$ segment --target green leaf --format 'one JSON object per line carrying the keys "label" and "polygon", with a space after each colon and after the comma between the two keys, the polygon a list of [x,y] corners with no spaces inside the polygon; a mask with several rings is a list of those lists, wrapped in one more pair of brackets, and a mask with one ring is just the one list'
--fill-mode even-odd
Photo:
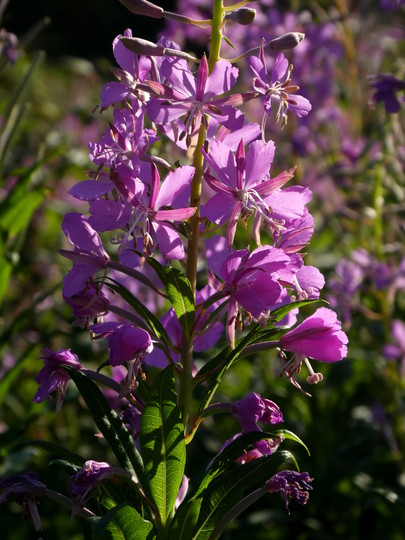
{"label": "green leaf", "polygon": [[147,487],[147,484],[142,459],[135,447],[131,436],[118,415],[111,407],[103,394],[95,383],[81,371],[64,366],[75,383],[79,391],[86,403],[91,413],[98,428],[111,448],[121,466],[136,476],[144,491]]}
{"label": "green leaf", "polygon": [[11,263],[0,254],[0,305],[4,298],[4,297],[8,290],[8,284],[11,277],[13,267]]}
{"label": "green leaf", "polygon": [[219,454],[215,457],[195,492],[188,495],[177,510],[171,529],[170,540],[184,539],[188,539],[187,533],[194,528],[197,522],[202,502],[208,487],[214,479],[223,474],[231,467],[233,467],[236,459],[249,449],[252,444],[258,441],[275,437],[275,434],[266,432],[256,431],[241,436],[233,441]]}
{"label": "green leaf", "polygon": [[185,449],[184,426],[181,420],[181,414],[176,402],[177,397],[173,372],[173,366],[169,366],[157,376],[141,417],[140,441],[145,467],[145,471],[148,477],[151,492],[159,512],[163,527],[172,513],[183,475],[185,463]]}
{"label": "green leaf", "polygon": [[193,291],[190,282],[179,269],[170,266],[166,267],[160,264],[156,260],[151,260],[150,263],[157,273],[162,282],[165,286],[168,297],[180,322],[186,336],[190,338],[195,319],[195,303]]}
{"label": "green leaf", "polygon": [[32,191],[24,194],[24,197],[18,201],[15,205],[9,207],[8,210],[1,215],[0,222],[1,227],[9,232],[10,235],[17,235],[28,225],[34,212],[44,199],[45,193],[41,188],[40,190]]}
{"label": "green leaf", "polygon": [[[202,369],[198,372],[197,376],[198,380],[203,375],[207,374],[207,378],[203,379],[204,383],[208,388],[200,404],[199,415],[203,411],[210,402],[220,383],[224,374],[241,355],[246,347],[255,341],[258,326],[256,323],[250,332],[243,338],[236,343],[236,346],[233,350],[227,347],[222,351],[213,359],[205,364]],[[212,370],[215,374],[208,378],[208,377]]]}
{"label": "green leaf", "polygon": [[273,324],[274,322],[278,322],[282,320],[288,313],[294,309],[304,307],[315,304],[329,304],[325,300],[319,299],[313,299],[311,300],[304,300],[290,303],[280,307],[275,310],[271,312],[270,318],[268,326]]}
{"label": "green leaf", "polygon": [[12,145],[12,140],[18,129],[24,113],[27,108],[27,101],[26,97],[35,74],[41,63],[45,57],[45,53],[41,51],[35,54],[28,70],[16,91],[13,95],[6,109],[3,114],[2,128],[0,138],[0,170],[2,169],[8,152]]}
{"label": "green leaf", "polygon": [[261,486],[287,462],[293,457],[288,451],[279,451],[269,456],[253,460],[243,465],[235,467],[216,478],[209,486],[204,496],[196,528],[188,538],[191,540],[208,540],[218,521],[227,513],[240,501],[245,497],[246,493],[259,486]]}
{"label": "green leaf", "polygon": [[310,452],[308,448],[305,444],[297,435],[290,431],[285,429],[280,429],[273,433],[272,435],[275,439],[275,437],[279,437],[280,435],[284,436],[285,439],[291,440],[298,443],[299,444],[304,447],[308,454],[308,456],[310,456]]}
{"label": "green leaf", "polygon": [[105,540],[109,539],[116,540],[152,540],[156,537],[152,523],[143,519],[133,506],[125,502],[110,509],[103,517],[90,520],[93,528],[94,540]]}

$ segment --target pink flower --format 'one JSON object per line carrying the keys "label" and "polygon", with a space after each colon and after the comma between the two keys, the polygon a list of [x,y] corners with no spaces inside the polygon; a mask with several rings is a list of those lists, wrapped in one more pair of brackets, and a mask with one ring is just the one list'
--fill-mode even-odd
{"label": "pink flower", "polygon": [[66,365],[78,369],[84,368],[80,363],[77,356],[68,349],[62,349],[54,352],[47,348],[42,351],[43,355],[42,358],[44,366],[40,371],[35,379],[36,382],[41,385],[33,399],[34,403],[39,403],[43,401],[52,393],[56,390],[57,398],[57,412],[61,407],[70,377],[65,369],[61,365]]}
{"label": "pink flower", "polygon": [[295,356],[284,366],[284,371],[296,387],[299,384],[292,380],[292,374],[299,372],[303,360],[310,370],[310,376],[306,379],[310,383],[316,383],[322,380],[322,374],[314,372],[307,358],[308,357],[325,362],[334,362],[343,359],[347,354],[347,348],[348,338],[341,328],[341,324],[337,319],[336,313],[332,310],[325,308],[319,308],[316,312],[292,330],[283,335],[279,341],[279,345],[282,350],[293,352]]}

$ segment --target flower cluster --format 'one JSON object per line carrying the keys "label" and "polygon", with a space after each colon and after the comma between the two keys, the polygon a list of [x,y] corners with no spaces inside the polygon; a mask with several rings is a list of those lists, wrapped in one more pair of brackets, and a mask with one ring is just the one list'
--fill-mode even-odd
{"label": "flower cluster", "polygon": [[[113,108],[110,123],[101,139],[88,144],[95,169],[69,192],[72,196],[89,204],[89,214],[67,213],[61,226],[71,248],[60,252],[74,264],[63,280],[63,297],[72,308],[76,324],[86,328],[93,340],[106,340],[109,360],[95,372],[85,370],[71,350],[44,351],[44,367],[36,379],[41,386],[34,399],[37,403],[56,390],[60,407],[70,375],[86,395],[86,377],[107,386],[110,400],[121,412],[108,417],[115,430],[106,427],[105,415],[97,425],[113,448],[127,426],[136,443],[125,463],[136,469],[135,489],[154,526],[164,534],[164,527],[172,526],[171,538],[176,538],[176,519],[171,523],[175,508],[183,518],[194,498],[187,497],[188,478],[184,476],[185,446],[204,419],[216,412],[231,412],[243,431],[222,447],[219,462],[238,467],[241,478],[265,459],[272,459],[284,439],[283,433],[263,433],[259,424],[275,425],[284,419],[276,403],[253,392],[232,404],[209,404],[223,375],[241,355],[278,348],[285,364],[280,370],[300,389],[295,377],[304,362],[309,370],[308,383],[318,383],[323,376],[313,371],[308,358],[330,363],[346,357],[348,340],[333,310],[323,307],[296,325],[299,307],[318,300],[325,281],[319,269],[305,264],[304,254],[314,230],[314,221],[307,207],[313,193],[304,186],[285,186],[294,177],[294,166],[273,173],[276,143],[266,137],[266,124],[273,114],[284,128],[291,113],[299,119],[311,112],[311,105],[292,81],[292,66],[280,50],[297,46],[304,36],[294,32],[260,44],[241,55],[253,73],[249,88],[236,92],[240,72],[234,59],[220,58],[221,30],[229,20],[243,25],[255,15],[239,6],[228,8],[215,1],[212,19],[199,24],[211,26],[211,51],[198,59],[182,51],[177,43],[163,36],[156,44],[134,38],[129,28],[113,41],[113,53],[119,67],[112,69],[117,80],[106,84],[101,93],[100,112]],[[70,482],[75,514],[103,481],[109,482],[115,470],[107,463],[88,460]],[[287,508],[291,498],[304,505],[310,488],[308,474],[283,471],[261,482],[266,492],[280,491]],[[190,23],[190,19],[164,10],[144,0],[122,1],[135,14]],[[246,120],[243,107],[255,101],[262,112],[262,124]],[[215,459],[207,475],[207,486],[222,471]],[[206,390],[200,409],[193,410],[198,384]],[[94,386],[89,386],[90,408],[97,414]],[[272,49],[277,51],[271,71],[267,68]],[[250,486],[241,481],[240,498]],[[197,491],[197,499],[216,487]],[[212,354],[218,345],[225,348],[219,355]],[[108,364],[111,376],[99,373]],[[134,440],[126,438],[123,453]],[[119,459],[123,454],[122,447],[114,453]],[[116,426],[122,417],[122,432]],[[290,455],[281,453],[285,463]],[[99,407],[107,415],[105,405]]]}

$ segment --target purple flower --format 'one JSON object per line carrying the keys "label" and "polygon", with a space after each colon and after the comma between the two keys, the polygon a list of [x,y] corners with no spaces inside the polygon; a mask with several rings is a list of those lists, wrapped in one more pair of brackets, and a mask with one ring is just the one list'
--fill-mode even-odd
{"label": "purple flower", "polygon": [[273,401],[263,398],[257,393],[251,392],[242,399],[235,402],[232,407],[232,413],[234,417],[240,424],[243,432],[246,433],[260,430],[258,422],[274,424],[281,422],[283,422],[283,416],[278,406]]}
{"label": "purple flower", "polygon": [[78,511],[92,495],[102,481],[112,477],[114,473],[113,468],[107,463],[90,460],[85,462],[81,470],[80,470],[74,475],[70,477],[69,482],[70,491],[75,497],[72,509],[72,517],[77,514]]}
{"label": "purple flower", "polygon": [[247,250],[236,251],[229,256],[220,264],[221,258],[215,251],[215,247],[218,237],[214,237],[207,241],[207,254],[208,264],[215,273],[217,272],[224,282],[222,288],[224,296],[229,296],[228,312],[226,326],[226,334],[231,347],[234,348],[236,327],[242,326],[241,307],[251,316],[256,319],[272,307],[281,297],[283,293],[283,289],[279,282],[277,271],[286,267],[290,262],[290,257],[281,250],[270,246],[259,247],[249,254]]}
{"label": "purple flower", "polygon": [[46,492],[46,485],[41,482],[37,473],[32,471],[28,471],[21,475],[10,476],[0,480],[0,489],[3,490],[0,496],[0,505],[6,501],[12,496],[15,498],[16,502],[22,505],[24,510],[24,515],[31,515],[35,529],[38,531],[42,529],[41,521],[38,513],[37,504],[38,499],[43,497]]}
{"label": "purple flower", "polygon": [[9,63],[14,64],[18,57],[18,40],[17,36],[13,33],[9,32],[4,28],[0,28],[0,56],[4,57]]}
{"label": "purple flower", "polygon": [[165,124],[185,115],[185,129],[181,137],[185,135],[192,137],[196,135],[205,115],[209,116],[214,122],[223,124],[231,129],[240,127],[242,119],[233,105],[238,105],[248,98],[237,94],[226,97],[216,97],[227,92],[235,85],[238,74],[238,69],[225,60],[219,60],[209,75],[208,64],[204,54],[197,73],[197,79],[192,73],[187,62],[182,59],[168,60],[162,64],[162,72],[171,86],[154,81],[147,81],[154,95],[160,99],[151,98],[147,108],[148,115],[152,121],[158,124]]}
{"label": "purple flower", "polygon": [[272,229],[278,229],[280,225],[277,219],[272,216],[274,209],[266,202],[266,198],[292,178],[295,169],[291,169],[282,173],[274,178],[270,178],[269,171],[274,155],[274,144],[271,140],[267,145],[261,141],[252,142],[246,155],[243,140],[241,138],[235,156],[225,143],[215,141],[211,143],[208,154],[204,149],[201,150],[207,163],[216,174],[216,178],[207,171],[204,175],[207,183],[217,193],[207,202],[202,213],[210,220],[220,225],[229,220],[226,237],[228,247],[232,246],[238,221],[242,219],[245,224],[250,215],[254,213],[264,219]]}
{"label": "purple flower", "polygon": [[265,485],[270,493],[280,492],[281,497],[284,501],[287,511],[290,514],[289,504],[292,500],[301,505],[305,505],[309,498],[309,491],[313,489],[309,484],[312,480],[307,472],[300,473],[296,471],[288,470],[277,473],[268,480]]}
{"label": "purple flower", "polygon": [[[374,102],[384,102],[387,113],[397,113],[400,109],[400,103],[396,94],[398,92],[405,90],[405,80],[398,79],[392,75],[388,74],[378,74],[370,85],[376,90],[372,97]],[[405,99],[403,96],[401,100]]]}
{"label": "purple flower", "polygon": [[393,320],[391,328],[391,332],[394,343],[386,344],[383,348],[383,352],[387,359],[392,360],[398,359],[400,362],[400,372],[402,377],[405,377],[405,324],[400,320]]}
{"label": "purple flower", "polygon": [[245,452],[239,457],[235,460],[237,464],[242,465],[251,461],[257,459],[271,455],[276,452],[279,446],[285,439],[284,435],[280,435],[280,436],[273,439],[266,439],[255,442],[252,449]]}
{"label": "purple flower", "polygon": [[100,270],[105,270],[109,260],[109,256],[104,249],[102,242],[98,234],[89,223],[85,215],[77,213],[67,213],[64,218],[62,224],[62,228],[68,240],[74,247],[74,251],[59,250],[61,254],[69,259],[73,260],[73,267],[63,280],[63,292],[64,296],[69,298],[82,293],[92,279],[93,275]]}
{"label": "purple flower", "polygon": [[158,138],[155,131],[151,129],[144,129],[144,114],[142,109],[135,111],[127,109],[114,109],[113,118],[112,122],[99,143],[92,142],[88,145],[90,150],[89,157],[96,164],[100,166],[115,166],[121,163],[125,163],[137,173],[140,167],[140,161],[146,153],[151,143],[155,142]]}
{"label": "purple flower", "polygon": [[397,9],[401,7],[401,6],[405,4],[405,0],[380,0],[380,6],[382,9],[391,10]]}
{"label": "purple flower", "polygon": [[265,114],[263,121],[263,131],[265,118],[271,113],[273,102],[279,106],[276,112],[276,122],[280,121],[283,128],[287,123],[287,116],[288,110],[291,110],[296,116],[300,118],[307,115],[312,107],[309,101],[304,97],[295,93],[300,87],[296,85],[291,85],[291,77],[292,67],[282,52],[277,56],[270,76],[267,72],[264,55],[263,43],[258,57],[249,57],[249,64],[255,75],[253,82],[253,86],[256,91],[265,96],[264,105]]}
{"label": "purple flower", "polygon": [[153,349],[153,345],[149,334],[144,330],[140,328],[136,328],[129,324],[120,323],[111,321],[93,325],[88,328],[97,335],[96,339],[107,338],[108,342],[110,364],[113,366],[121,365],[128,361],[139,360],[146,354],[150,353]]}
{"label": "purple flower", "polygon": [[168,174],[162,185],[156,165],[151,164],[151,184],[149,192],[146,185],[139,180],[133,185],[133,193],[127,192],[128,201],[97,199],[91,203],[89,223],[97,230],[104,231],[119,228],[128,229],[121,243],[125,243],[131,235],[135,236],[142,236],[144,245],[143,256],[149,256],[155,247],[159,246],[161,252],[169,259],[183,259],[185,255],[184,249],[180,236],[172,223],[184,221],[193,215],[197,209],[193,207],[186,207],[176,208],[178,199],[183,198],[192,180],[195,169],[191,166],[183,166]]}
{"label": "purple flower", "polygon": [[[197,309],[195,320],[196,319],[193,335],[193,351],[198,352],[205,351],[213,347],[221,337],[223,330],[223,324],[218,321],[211,322],[207,328],[203,326],[214,309],[218,307],[218,303],[214,303],[205,310]],[[174,309],[170,308],[166,314],[162,316],[161,321],[169,337],[174,350],[171,351],[171,360],[179,363],[183,331],[179,320],[176,315]],[[148,365],[162,368],[167,366],[169,361],[167,357],[162,350],[156,347],[144,362]],[[197,306],[205,301],[216,291],[207,286],[200,291],[196,290],[196,302]]]}
{"label": "purple flower", "polygon": [[325,362],[332,362],[339,361],[347,355],[347,347],[348,339],[345,333],[341,329],[341,325],[335,312],[326,308],[319,308],[316,312],[294,328],[282,336],[279,342],[280,348],[294,353],[293,358],[285,365],[283,370],[295,386],[300,386],[291,378],[294,372],[299,373],[303,360],[310,371],[310,376],[306,379],[310,383],[316,383],[322,380],[322,375],[314,372],[308,360],[308,357]]}
{"label": "purple flower", "polygon": [[34,402],[38,403],[43,401],[52,393],[56,390],[57,399],[56,410],[59,411],[61,407],[65,394],[67,385],[70,379],[70,377],[62,365],[67,365],[76,369],[84,369],[80,363],[77,356],[68,349],[62,349],[54,352],[47,348],[43,350],[43,356],[39,357],[43,360],[44,366],[36,376],[35,380],[40,386],[33,399]]}
{"label": "purple flower", "polygon": [[140,431],[140,427],[141,411],[134,406],[130,405],[122,411],[120,415],[121,419],[130,433],[134,440],[138,438]]}
{"label": "purple flower", "polygon": [[177,509],[185,498],[186,497],[189,485],[189,480],[187,476],[183,475],[182,480],[175,503],[175,510],[178,510]]}
{"label": "purple flower", "polygon": [[75,320],[72,324],[72,326],[78,326],[82,328],[87,327],[90,322],[99,317],[104,316],[108,313],[110,304],[109,300],[99,288],[93,284],[89,283],[85,289],[80,293],[69,296],[64,295],[64,300],[72,309]]}

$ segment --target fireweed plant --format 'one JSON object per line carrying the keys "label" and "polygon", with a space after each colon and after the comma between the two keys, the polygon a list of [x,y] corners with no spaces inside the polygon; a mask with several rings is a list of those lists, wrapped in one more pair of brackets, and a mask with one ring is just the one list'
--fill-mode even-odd
{"label": "fireweed plant", "polygon": [[[45,495],[69,507],[72,513],[88,520],[93,538],[117,534],[126,539],[217,539],[232,520],[267,493],[279,493],[289,513],[291,503],[307,504],[312,480],[309,472],[300,472],[293,454],[282,446],[286,438],[307,448],[295,434],[280,426],[284,416],[275,402],[253,391],[233,403],[215,401],[215,395],[225,375],[239,359],[272,349],[280,351],[282,373],[304,394],[299,378],[303,364],[310,384],[321,382],[322,374],[314,371],[309,359],[330,363],[341,360],[347,353],[347,338],[333,310],[318,304],[324,278],[318,269],[304,264],[304,252],[315,227],[307,206],[311,199],[310,188],[287,185],[294,175],[293,165],[277,175],[270,171],[277,145],[266,137],[266,123],[275,122],[283,129],[291,114],[299,118],[308,115],[312,105],[300,93],[284,51],[298,46],[305,35],[293,31],[270,41],[258,39],[257,46],[227,59],[220,57],[227,21],[247,26],[256,16],[246,0],[230,7],[214,0],[211,19],[195,20],[142,0],[120,0],[132,13],[211,30],[209,51],[198,58],[180,49],[176,43],[163,37],[156,44],[135,38],[129,29],[113,41],[115,81],[107,83],[101,91],[100,111],[112,109],[112,119],[101,141],[89,143],[93,171],[70,190],[73,197],[89,203],[89,215],[67,213],[61,227],[73,249],[60,252],[74,264],[63,280],[63,297],[73,310],[75,324],[88,330],[92,339],[106,343],[109,359],[94,372],[70,349],[42,351],[43,367],[35,379],[40,386],[33,400],[40,403],[55,393],[58,411],[62,405],[68,381],[72,378],[93,417],[101,436],[115,454],[116,463],[99,462],[64,450],[65,466],[71,469],[70,496],[48,489],[34,471],[1,480],[0,502],[14,497],[32,517],[36,530],[42,527],[36,503]],[[239,428],[206,467],[203,478],[188,478],[188,451],[200,424],[219,412],[232,415]],[[255,99],[263,109],[261,125],[246,120],[242,106]],[[238,62],[251,70],[251,87],[238,88]],[[298,323],[299,309],[313,304],[312,314]],[[247,246],[239,245],[246,236],[252,242]],[[44,446],[57,453],[57,445]]]}

